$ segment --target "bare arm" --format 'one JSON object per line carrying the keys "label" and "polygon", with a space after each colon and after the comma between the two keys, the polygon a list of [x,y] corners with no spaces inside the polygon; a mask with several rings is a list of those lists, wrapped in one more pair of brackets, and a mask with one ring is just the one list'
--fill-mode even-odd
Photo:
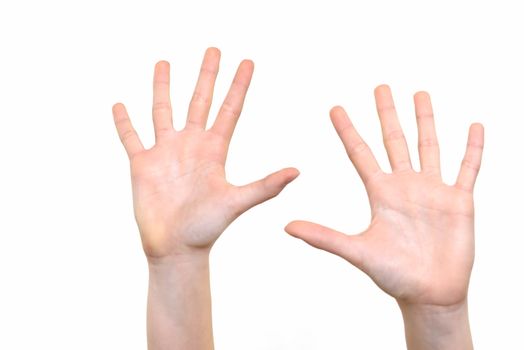
{"label": "bare arm", "polygon": [[194,94],[190,104],[185,128],[177,131],[173,129],[169,91],[170,76],[168,63],[164,61],[158,62],[155,68],[154,81],[153,119],[156,143],[151,149],[145,149],[132,126],[124,106],[120,103],[113,106],[113,114],[118,133],[130,159],[134,212],[149,265],[149,288],[147,317],[149,350],[164,349],[205,350],[213,348],[209,278],[209,255],[212,245],[229,224],[237,217],[250,208],[275,196],[299,174],[295,168],[287,168],[267,176],[263,179],[244,186],[234,186],[226,181],[224,168],[229,145],[236,123],[239,118],[253,71],[253,63],[247,59],[240,64],[229,91],[212,126],[206,129],[208,115],[212,99],[215,80],[218,72],[220,53],[218,49],[210,48],[206,52]]}
{"label": "bare arm", "polygon": [[469,280],[474,258],[474,221],[473,188],[480,165],[483,145],[483,126],[475,123],[470,128],[466,153],[456,183],[451,186],[444,184],[441,177],[439,151],[430,99],[426,92],[418,92],[414,97],[419,139],[420,173],[413,170],[406,142],[399,123],[389,87],[384,85],[375,90],[376,105],[381,124],[384,143],[392,169],[392,173],[384,173],[380,168],[372,152],[359,135],[344,110],[338,106],[331,110],[331,120],[366,188],[371,208],[372,219],[368,228],[360,234],[350,235],[316,224],[304,221],[294,221],[287,225],[286,231],[313,246],[340,256],[364,272],[383,290],[397,300],[404,318],[407,344],[409,349],[473,349],[468,320],[467,295]]}

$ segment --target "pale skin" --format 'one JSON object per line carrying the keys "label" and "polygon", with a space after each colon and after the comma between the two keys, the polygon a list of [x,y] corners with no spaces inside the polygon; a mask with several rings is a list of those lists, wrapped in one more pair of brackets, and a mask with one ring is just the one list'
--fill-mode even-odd
{"label": "pale skin", "polygon": [[[118,133],[130,160],[134,210],[149,268],[148,323],[148,349],[212,349],[211,302],[209,282],[209,254],[214,242],[234,219],[250,208],[275,196],[299,174],[295,168],[286,168],[248,185],[234,186],[226,181],[224,168],[229,144],[243,104],[253,71],[253,63],[247,59],[240,64],[230,89],[212,126],[206,128],[220,56],[218,49],[210,48],[206,52],[183,130],[173,130],[169,86],[170,76],[168,63],[160,60],[155,67],[153,90],[153,119],[156,145],[149,149],[144,148],[128,117],[125,107],[120,103],[113,105],[113,114]],[[348,235],[310,222],[296,221],[286,226],[286,231],[314,246],[341,256],[369,275],[378,286],[397,300],[404,317],[408,349],[471,349],[472,345],[467,312],[467,291],[474,253],[473,188],[480,165],[483,143],[483,127],[474,123],[470,129],[466,152],[456,183],[450,186],[443,183],[440,174],[440,158],[429,95],[423,91],[414,95],[419,135],[420,172],[414,171],[388,86],[380,86],[374,91],[386,147],[393,173],[383,173],[369,148],[360,137],[342,108],[336,107],[331,112],[331,119],[350,157],[365,185],[371,205],[372,219],[368,229],[357,235]]]}
{"label": "pale skin", "polygon": [[220,50],[210,47],[205,54],[196,86],[189,106],[185,127],[179,131],[173,128],[170,95],[170,64],[165,61],[158,62],[155,67],[153,83],[153,120],[155,135],[155,145],[149,149],[145,149],[131,123],[124,105],[120,103],[113,105],[113,115],[117,131],[130,160],[134,210],[143,246],[149,265],[149,286],[147,319],[148,345],[149,350],[171,349],[198,350],[213,349],[213,340],[211,318],[211,301],[209,281],[209,255],[213,244],[232,221],[248,209],[278,195],[284,187],[298,176],[298,170],[294,168],[282,169],[248,185],[236,186],[226,182],[225,165],[229,145],[243,105],[253,72],[254,66],[252,61],[244,59],[239,66],[230,88],[212,125],[207,129],[209,112],[220,61]]}
{"label": "pale skin", "polygon": [[365,186],[371,208],[371,222],[368,228],[359,234],[349,235],[330,228],[306,221],[293,221],[284,228],[288,233],[316,247],[340,256],[364,272],[383,290],[397,300],[403,315],[408,349],[473,349],[468,317],[467,298],[469,281],[474,259],[474,218],[473,189],[480,166],[484,142],[483,125],[475,123],[470,126],[465,155],[456,182],[452,185],[444,184],[441,177],[439,149],[430,97],[425,91],[414,94],[415,111],[418,130],[420,171],[413,170],[408,148],[396,113],[390,88],[384,84],[375,89],[375,98],[385,146],[392,169],[392,173],[385,173],[379,166],[371,150],[359,135],[345,111],[340,107],[333,108],[330,113],[331,120],[349,156]]}

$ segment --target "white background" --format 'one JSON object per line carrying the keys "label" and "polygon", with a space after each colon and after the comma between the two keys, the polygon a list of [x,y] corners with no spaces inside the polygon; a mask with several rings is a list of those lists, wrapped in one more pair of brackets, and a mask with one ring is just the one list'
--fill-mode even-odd
{"label": "white background", "polygon": [[524,306],[522,200],[524,57],[522,49],[523,18],[518,1],[365,1],[259,1],[168,1],[3,1],[0,6],[0,349],[145,349],[145,319],[147,268],[133,216],[128,161],[112,123],[111,105],[124,101],[146,147],[153,144],[151,109],[153,65],[162,58],[172,63],[172,96],[177,127],[183,122],[205,48],[217,45],[223,52],[213,116],[242,57],[255,60],[255,76],[230,149],[227,168],[229,182],[243,184],[285,166],[296,166],[303,174],[277,198],[248,212],[230,226],[212,251],[212,278],[215,348],[225,350],[266,349],[404,349],[403,322],[394,300],[378,289],[365,275],[341,259],[312,248],[286,234],[282,228],[292,219],[310,219],[352,234],[366,228],[370,214],[364,189],[329,121],[328,111],[334,104],[343,104],[385,169],[387,165],[373,99],[373,88],[380,83],[390,83],[413,156],[416,160],[416,128],[411,95],[421,89],[432,93],[446,182],[453,183],[463,154],[469,122],[480,121],[486,126],[486,143],[483,165],[476,189],[476,259],[470,287],[470,317],[476,349],[521,349]]}

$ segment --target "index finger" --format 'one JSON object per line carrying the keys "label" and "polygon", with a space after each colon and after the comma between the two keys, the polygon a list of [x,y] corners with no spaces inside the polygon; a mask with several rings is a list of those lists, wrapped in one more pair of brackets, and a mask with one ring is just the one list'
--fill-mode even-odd
{"label": "index finger", "polygon": [[210,131],[211,131],[223,137],[228,145],[230,141],[241,112],[247,91],[249,87],[254,68],[253,62],[249,60],[243,60],[239,66],[227,95],[220,109],[217,117]]}
{"label": "index finger", "polygon": [[331,120],[340,138],[351,161],[354,165],[365,186],[372,177],[382,172],[372,152],[367,144],[363,140],[356,130],[344,109],[338,105],[330,111]]}
{"label": "index finger", "polygon": [[113,106],[112,110],[114,118],[114,122],[120,139],[127,153],[129,158],[130,158],[135,154],[139,152],[145,150],[130,120],[127,112],[125,107],[122,103],[118,103]]}

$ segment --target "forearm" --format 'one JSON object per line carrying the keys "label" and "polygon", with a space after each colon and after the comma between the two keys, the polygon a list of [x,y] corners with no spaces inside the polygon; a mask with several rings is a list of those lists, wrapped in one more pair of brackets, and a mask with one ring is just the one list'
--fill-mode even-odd
{"label": "forearm", "polygon": [[457,349],[466,350],[473,349],[472,341],[469,324],[468,314],[467,299],[463,303],[450,307],[430,305],[420,306],[407,305],[399,302],[404,321],[407,347],[410,350],[437,350]]}
{"label": "forearm", "polygon": [[213,349],[213,342],[211,312],[211,302],[209,272],[209,256],[207,252],[193,256],[186,256],[167,262],[149,262],[149,286],[147,316],[147,326],[148,346],[149,350],[208,350]]}

